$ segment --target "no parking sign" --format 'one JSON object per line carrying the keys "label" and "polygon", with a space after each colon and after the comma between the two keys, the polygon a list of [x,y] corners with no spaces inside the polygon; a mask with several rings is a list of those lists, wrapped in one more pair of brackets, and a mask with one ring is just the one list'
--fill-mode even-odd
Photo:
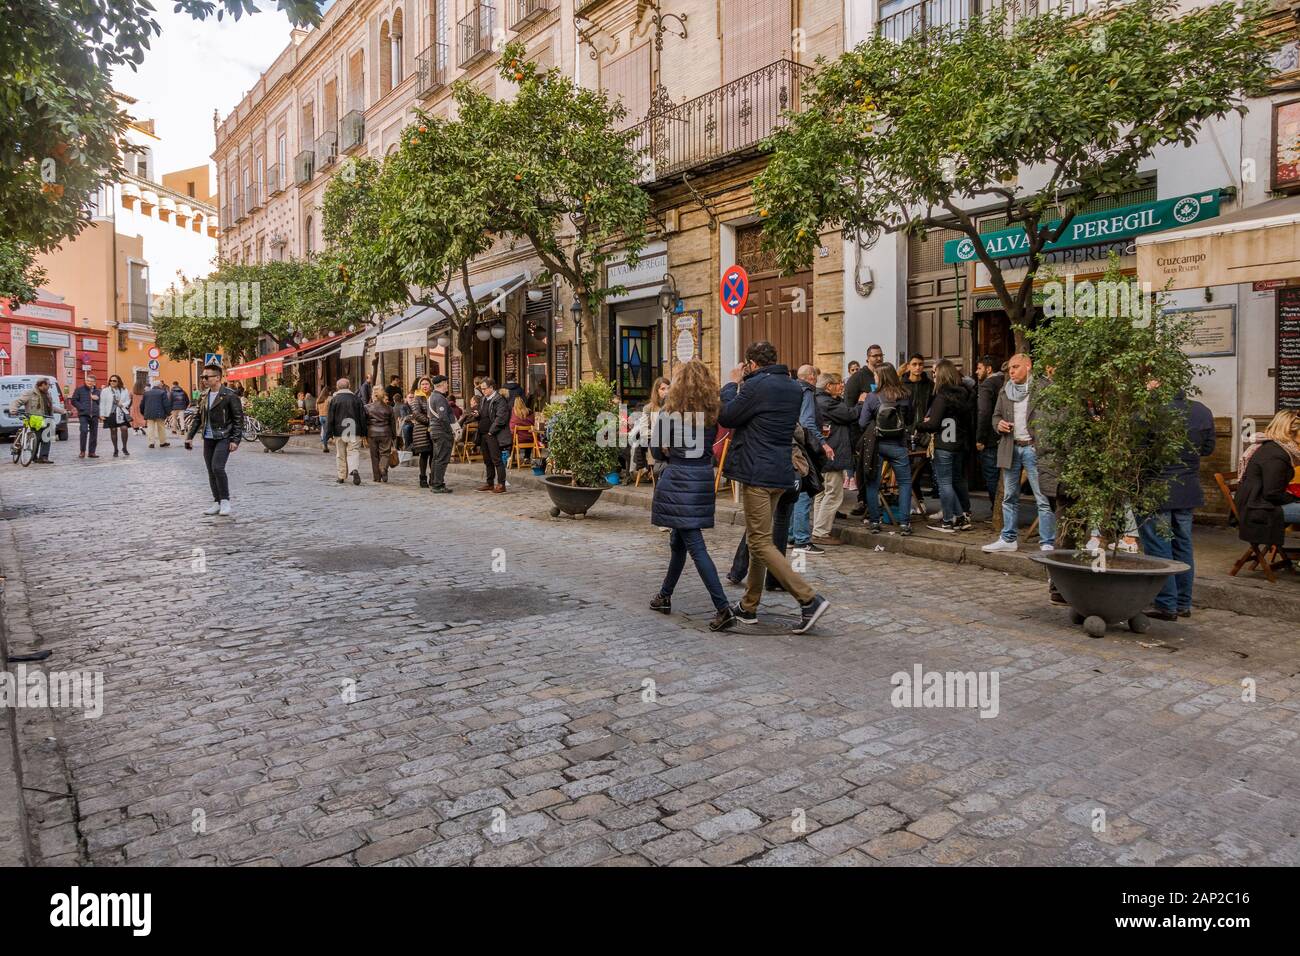
{"label": "no parking sign", "polygon": [[720,298],[723,311],[732,315],[737,315],[744,309],[749,291],[749,278],[744,268],[737,264],[724,271],[720,286]]}

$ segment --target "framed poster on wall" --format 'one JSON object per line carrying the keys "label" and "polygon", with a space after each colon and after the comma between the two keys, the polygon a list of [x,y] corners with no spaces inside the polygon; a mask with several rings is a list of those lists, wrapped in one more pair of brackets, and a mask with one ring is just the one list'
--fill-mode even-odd
{"label": "framed poster on wall", "polygon": [[702,310],[692,310],[672,315],[671,319],[669,351],[672,359],[672,366],[683,364],[694,358],[702,358]]}
{"label": "framed poster on wall", "polygon": [[1169,309],[1168,314],[1184,317],[1194,323],[1192,337],[1185,350],[1187,356],[1195,358],[1229,356],[1236,355],[1236,304]]}
{"label": "framed poster on wall", "polygon": [[1272,150],[1270,175],[1271,189],[1275,191],[1294,191],[1300,188],[1300,98],[1273,105],[1272,120]]}

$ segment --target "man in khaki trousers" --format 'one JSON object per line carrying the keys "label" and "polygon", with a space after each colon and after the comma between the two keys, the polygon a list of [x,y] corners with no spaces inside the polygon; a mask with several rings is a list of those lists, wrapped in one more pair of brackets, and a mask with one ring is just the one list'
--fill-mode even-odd
{"label": "man in khaki trousers", "polygon": [[329,403],[327,435],[336,440],[337,481],[341,484],[351,477],[354,485],[360,485],[360,456],[361,440],[367,433],[367,418],[364,406],[358,396],[351,391],[349,379],[342,378],[337,381],[337,388]]}
{"label": "man in khaki trousers", "polygon": [[772,540],[773,515],[781,495],[796,487],[798,477],[793,466],[792,444],[804,390],[777,361],[777,351],[769,341],[753,342],[745,351],[745,362],[731,372],[731,381],[722,389],[719,425],[734,429],[723,473],[740,485],[750,559],[746,594],[732,610],[739,624],[755,624],[767,571],[800,603],[801,621],[791,631],[798,634],[809,632],[830,605],[793,568]]}

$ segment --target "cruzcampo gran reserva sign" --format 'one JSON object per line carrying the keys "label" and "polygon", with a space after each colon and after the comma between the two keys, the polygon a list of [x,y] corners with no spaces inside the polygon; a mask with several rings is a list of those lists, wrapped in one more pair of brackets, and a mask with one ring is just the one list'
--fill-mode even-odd
{"label": "cruzcampo gran reserva sign", "polygon": [[[1218,189],[1076,216],[1059,240],[1046,246],[1044,252],[1112,241],[1198,222],[1218,215],[1220,194]],[[1022,226],[983,234],[981,239],[991,258],[1004,258],[1028,254],[1028,237]],[[946,242],[944,248],[944,263],[949,264],[967,262],[977,259],[974,241],[967,237]]]}

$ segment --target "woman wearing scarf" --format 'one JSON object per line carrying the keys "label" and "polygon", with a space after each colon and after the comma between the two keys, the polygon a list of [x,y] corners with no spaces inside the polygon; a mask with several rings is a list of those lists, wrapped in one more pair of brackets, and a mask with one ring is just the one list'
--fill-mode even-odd
{"label": "woman wearing scarf", "polygon": [[1276,414],[1249,458],[1240,479],[1235,501],[1240,523],[1239,537],[1244,541],[1257,545],[1284,546],[1286,525],[1300,523],[1300,498],[1287,487],[1295,483],[1296,468],[1300,468],[1300,410],[1284,410]]}

